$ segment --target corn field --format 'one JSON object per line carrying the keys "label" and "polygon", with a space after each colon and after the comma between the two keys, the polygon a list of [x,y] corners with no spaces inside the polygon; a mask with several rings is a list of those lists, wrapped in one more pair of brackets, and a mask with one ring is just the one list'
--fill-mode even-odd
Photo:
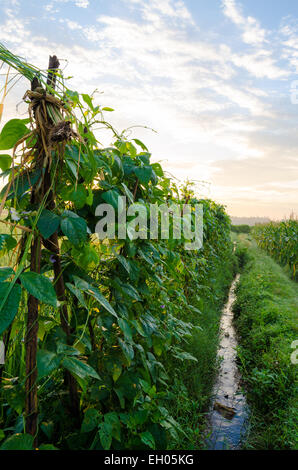
{"label": "corn field", "polygon": [[259,225],[254,228],[253,234],[260,248],[264,249],[271,256],[282,265],[288,265],[290,268],[294,279],[296,275],[296,269],[298,261],[298,220],[290,219],[279,223],[272,222],[265,225]]}

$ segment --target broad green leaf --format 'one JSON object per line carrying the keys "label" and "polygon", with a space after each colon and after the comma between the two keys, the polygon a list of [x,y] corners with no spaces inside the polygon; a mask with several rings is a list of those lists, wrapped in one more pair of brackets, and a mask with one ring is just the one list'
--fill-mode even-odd
{"label": "broad green leaf", "polygon": [[146,146],[141,140],[137,139],[133,139],[134,142],[142,148],[142,150],[147,151],[148,151],[148,148]]}
{"label": "broad green leaf", "polygon": [[[16,177],[9,193],[6,200],[9,200],[15,197],[20,198],[34,185],[36,184],[39,179],[41,175],[41,170],[37,168],[31,171],[26,171]],[[9,183],[2,188],[0,195],[0,200],[6,192]]]}
{"label": "broad green leaf", "polygon": [[37,226],[40,231],[42,235],[45,239],[49,238],[51,235],[57,231],[60,223],[60,217],[54,213],[46,209],[42,211],[42,212],[37,223]]}
{"label": "broad green leaf", "polygon": [[112,426],[109,424],[105,422],[104,422],[100,424],[99,435],[101,444],[104,449],[105,450],[109,450],[111,446],[112,440]]}
{"label": "broad green leaf", "polygon": [[88,194],[86,189],[83,185],[79,185],[71,191],[70,192],[68,197],[70,201],[72,201],[75,205],[77,209],[81,209],[86,203],[87,196]]}
{"label": "broad green leaf", "polygon": [[53,421],[50,421],[46,422],[42,422],[40,426],[40,427],[45,434],[49,440],[51,440],[54,430],[54,423]]}
{"label": "broad green leaf", "polygon": [[135,174],[141,183],[147,185],[149,182],[152,175],[152,170],[151,166],[144,166],[140,167],[136,167],[134,170]]}
{"label": "broad green leaf", "polygon": [[11,436],[1,445],[0,450],[33,450],[33,443],[34,439],[32,435],[28,434],[15,434]]}
{"label": "broad green leaf", "polygon": [[119,199],[120,195],[117,191],[113,190],[110,190],[102,194],[102,198],[106,203],[111,205],[112,207],[120,212],[124,209],[122,199]]}
{"label": "broad green leaf", "polygon": [[131,271],[130,263],[129,265],[129,263],[125,257],[116,253],[115,254],[115,255],[118,260],[128,273],[129,275]]}
{"label": "broad green leaf", "polygon": [[86,204],[90,206],[92,206],[94,197],[93,193],[91,188],[88,189],[88,194],[86,198]]}
{"label": "broad green leaf", "polygon": [[132,346],[132,345],[118,338],[118,341],[125,356],[129,364],[130,364],[134,357],[134,350]]}
{"label": "broad green leaf", "polygon": [[[21,285],[15,284],[12,289],[8,296],[7,300],[5,302],[3,307],[0,312],[0,334],[12,323],[18,310],[20,300],[21,296]],[[0,282],[0,304],[6,295],[11,284],[10,282]]]}
{"label": "broad green leaf", "polygon": [[116,382],[120,376],[122,372],[122,367],[119,365],[115,363],[113,366],[112,375],[114,382]]}
{"label": "broad green leaf", "polygon": [[118,318],[118,315],[110,304],[100,291],[95,287],[85,281],[81,279],[74,275],[74,279],[76,287],[80,289],[90,295],[94,298],[110,313],[114,316]]}
{"label": "broad green leaf", "polygon": [[158,163],[153,163],[151,166],[157,176],[162,177],[164,176],[164,173],[160,164]]}
{"label": "broad green leaf", "polygon": [[118,387],[118,389],[115,388],[114,390],[118,397],[120,404],[121,408],[124,409],[125,407],[125,400],[122,390],[121,391]]}
{"label": "broad green leaf", "polygon": [[191,360],[197,362],[198,362],[198,359],[193,356],[189,353],[184,351],[179,351],[175,350],[173,353],[174,357],[175,357],[181,360]]}
{"label": "broad green leaf", "polygon": [[161,355],[163,351],[164,339],[160,337],[154,336],[153,337],[153,348],[154,352],[157,356],[161,356]]}
{"label": "broad green leaf", "polygon": [[131,142],[127,142],[126,145],[133,159],[134,157],[135,159],[137,152],[136,148]]}
{"label": "broad green leaf", "polygon": [[133,299],[137,301],[142,301],[142,299],[137,291],[134,287],[129,284],[127,284],[121,283],[121,288],[124,292],[127,295]]}
{"label": "broad green leaf", "polygon": [[104,422],[108,424],[108,425],[112,427],[112,436],[120,442],[121,442],[121,424],[119,420],[118,414],[115,412],[109,412],[104,415]]}
{"label": "broad green leaf", "polygon": [[100,415],[99,411],[94,408],[90,408],[88,409],[87,409],[84,415],[84,417],[81,428],[81,432],[88,432],[92,431],[97,427],[99,423],[101,418],[101,413]]}
{"label": "broad green leaf", "polygon": [[130,341],[132,341],[132,331],[126,319],[118,318],[118,323],[120,328],[124,334],[125,338]]}
{"label": "broad green leaf", "polygon": [[149,431],[145,431],[140,434],[141,441],[148,446],[153,449],[155,449],[155,441],[153,436]]}
{"label": "broad green leaf", "polygon": [[134,199],[133,195],[126,185],[125,183],[121,183],[121,184],[128,199],[131,203],[134,203]]}
{"label": "broad green leaf", "polygon": [[20,279],[23,286],[29,293],[42,302],[54,306],[52,307],[57,307],[57,299],[55,291],[50,280],[43,275],[33,272],[26,272],[20,275]]}
{"label": "broad green leaf", "polygon": [[0,250],[10,251],[11,250],[15,248],[17,244],[17,241],[11,235],[7,234],[0,234]]}
{"label": "broad green leaf", "polygon": [[93,269],[98,266],[99,262],[99,256],[97,252],[93,246],[87,244],[82,247],[83,248],[78,249],[74,248],[71,253],[77,265],[84,269],[85,270],[89,270]]}
{"label": "broad green leaf", "polygon": [[73,374],[74,374],[81,378],[81,379],[85,379],[88,377],[92,377],[97,379],[101,379],[97,373],[92,367],[85,363],[73,357],[65,357],[62,362],[62,365]]}
{"label": "broad green leaf", "polygon": [[44,350],[42,349],[37,352],[37,359],[38,377],[41,378],[45,376],[49,376],[54,370],[58,369],[62,359],[61,355],[57,355],[57,354],[50,351]]}
{"label": "broad green leaf", "polygon": [[61,229],[65,236],[69,239],[71,243],[75,245],[79,245],[85,241],[87,237],[87,225],[85,220],[74,213],[66,210],[62,215],[62,219],[60,225]]}
{"label": "broad green leaf", "polygon": [[38,450],[45,451],[50,451],[59,450],[58,448],[51,444],[41,444],[38,448]]}
{"label": "broad green leaf", "polygon": [[81,290],[76,287],[72,284],[70,283],[66,283],[66,287],[75,295],[83,307],[88,310],[88,308],[84,298],[84,296]]}
{"label": "broad green leaf", "polygon": [[28,128],[24,124],[23,120],[17,119],[12,119],[5,124],[1,132],[0,137],[0,150],[7,150],[13,148],[16,143],[24,136],[30,132]]}
{"label": "broad green leaf", "polygon": [[2,282],[9,278],[10,276],[14,274],[14,270],[10,267],[0,267],[0,282]]}
{"label": "broad green leaf", "polygon": [[73,91],[68,89],[66,91],[66,95],[73,103],[75,106],[79,101],[79,95],[77,91]]}
{"label": "broad green leaf", "polygon": [[10,155],[4,154],[0,154],[0,167],[2,171],[5,171],[10,168],[12,161],[12,157]]}
{"label": "broad green leaf", "polygon": [[92,111],[94,109],[92,101],[92,98],[87,94],[83,94],[81,95],[84,101],[88,106]]}

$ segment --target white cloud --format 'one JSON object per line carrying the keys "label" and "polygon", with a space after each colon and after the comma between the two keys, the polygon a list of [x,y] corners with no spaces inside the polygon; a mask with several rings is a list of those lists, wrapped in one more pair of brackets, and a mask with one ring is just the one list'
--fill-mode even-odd
{"label": "white cloud", "polygon": [[83,8],[87,8],[89,5],[89,1],[87,0],[75,0],[75,2],[74,2],[77,7]]}
{"label": "white cloud", "polygon": [[[69,61],[65,74],[75,76],[69,84],[70,88],[89,93],[98,87],[106,92],[95,99],[102,104],[113,107],[118,111],[108,116],[116,128],[121,129],[131,124],[143,124],[158,130],[159,134],[152,134],[145,130],[137,129],[138,137],[149,143],[155,161],[163,159],[165,168],[181,178],[210,179],[216,183],[223,202],[234,203],[237,195],[233,188],[244,167],[235,162],[253,161],[249,173],[250,179],[243,182],[242,192],[251,187],[254,193],[254,170],[264,181],[265,168],[270,168],[270,160],[265,160],[269,154],[276,159],[278,168],[283,168],[286,152],[293,157],[294,151],[288,135],[284,134],[284,148],[275,152],[280,135],[286,130],[292,135],[296,131],[288,121],[288,108],[281,110],[278,103],[273,102],[265,84],[255,79],[282,80],[289,72],[279,67],[280,52],[265,40],[272,32],[263,33],[264,41],[255,41],[254,35],[261,39],[259,22],[244,17],[234,0],[225,0],[228,15],[239,28],[241,36],[251,47],[244,46],[246,51],[242,53],[239,44],[227,46],[222,39],[207,39],[204,31],[200,31],[184,2],[172,0],[126,0],[125,4],[130,6],[132,14],[122,17],[105,13],[98,16],[90,13],[88,22],[82,23],[78,15],[57,18],[57,36],[34,34],[34,24],[8,10],[2,21],[0,32],[0,40],[5,41],[10,48],[36,65],[45,68],[49,53],[55,53]],[[67,2],[77,7],[87,3],[73,0],[56,0],[48,4],[54,6]],[[109,145],[111,136],[101,130],[98,134],[100,141]],[[24,92],[18,88],[15,101],[19,101]],[[255,197],[267,198],[260,187]],[[60,26],[64,27],[62,45],[57,39],[61,33]],[[272,142],[264,144],[263,136],[267,136]],[[294,40],[288,31],[285,41]],[[225,170],[232,175],[232,182],[228,180]],[[226,160],[232,162],[224,166],[221,162]],[[233,173],[233,167],[239,168],[239,173]]]}
{"label": "white cloud", "polygon": [[278,79],[289,75],[289,70],[281,68],[277,66],[275,60],[271,56],[272,52],[265,49],[260,49],[255,52],[244,54],[232,54],[232,61],[236,66],[241,67],[245,69],[250,73],[256,77],[261,78],[265,77],[271,79]]}
{"label": "white cloud", "polygon": [[254,18],[250,16],[244,17],[240,9],[234,0],[222,0],[223,10],[224,14],[243,31],[242,38],[245,43],[254,45],[259,44],[266,42],[267,33],[265,29],[261,28],[260,23]]}

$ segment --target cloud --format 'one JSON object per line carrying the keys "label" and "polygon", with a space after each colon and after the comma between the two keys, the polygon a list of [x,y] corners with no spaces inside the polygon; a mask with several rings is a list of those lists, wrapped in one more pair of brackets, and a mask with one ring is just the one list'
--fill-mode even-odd
{"label": "cloud", "polygon": [[[287,184],[293,184],[291,174],[296,167],[295,154],[298,150],[295,139],[296,132],[295,111],[286,101],[281,102],[280,88],[284,91],[283,80],[290,72],[281,61],[290,46],[285,44],[281,50],[266,41],[274,32],[266,30],[263,41],[253,41],[249,35],[259,23],[247,20],[236,2],[225,0],[226,13],[238,27],[237,33],[242,40],[228,46],[225,38],[216,33],[207,36],[198,26],[184,2],[172,0],[123,0],[122,4],[129,7],[128,14],[109,13],[92,7],[82,21],[77,7],[84,8],[82,2],[71,0],[54,0],[48,4],[49,12],[43,24],[37,16],[24,15],[7,9],[1,19],[0,40],[17,53],[42,68],[46,66],[49,53],[55,53],[69,61],[64,74],[75,77],[67,83],[70,88],[89,93],[98,88],[105,93],[96,96],[96,102],[117,109],[107,117],[117,129],[122,129],[131,124],[143,124],[158,130],[158,135],[139,128],[133,134],[148,143],[155,161],[162,161],[167,170],[181,179],[188,177],[212,181],[211,194],[239,212],[238,193],[243,207],[246,191],[256,207],[258,197],[262,211],[272,196],[277,202],[277,194],[281,192],[292,203],[294,188],[289,186],[281,188],[278,184],[286,184],[286,174],[290,175]],[[9,96],[9,106],[19,101],[28,84],[23,82]],[[96,135],[105,146],[110,143],[111,135],[100,130]],[[64,4],[70,4],[66,15],[56,14],[54,10]],[[293,40],[294,31],[284,33],[284,41]],[[276,97],[270,91],[277,90]],[[280,206],[283,211],[285,201]]]}
{"label": "cloud", "polygon": [[243,15],[235,0],[222,0],[223,11],[226,17],[227,17],[242,30],[242,38],[245,43],[254,45],[259,44],[266,42],[267,31],[261,27],[259,22],[254,18],[250,16],[246,17]]}
{"label": "cloud", "polygon": [[56,7],[60,5],[59,4],[71,3],[75,6],[79,8],[84,8],[84,9],[88,8],[90,4],[89,0],[53,0],[46,4],[44,8],[48,12],[55,13],[59,13],[59,8]]}

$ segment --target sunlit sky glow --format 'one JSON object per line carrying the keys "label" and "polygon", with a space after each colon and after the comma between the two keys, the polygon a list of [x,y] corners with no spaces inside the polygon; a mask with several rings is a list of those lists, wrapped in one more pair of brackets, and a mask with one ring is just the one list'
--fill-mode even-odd
{"label": "sunlit sky glow", "polygon": [[[46,68],[49,54],[57,54],[63,67],[65,76],[74,76],[68,83],[69,88],[89,93],[96,88],[103,93],[96,95],[96,102],[116,109],[106,117],[119,129],[139,124],[154,128],[157,132],[136,128],[133,135],[144,140],[152,152],[154,161],[162,161],[164,168],[180,180],[188,178],[205,182],[197,185],[197,190],[227,205],[228,212],[235,216],[268,216],[276,219],[298,211],[298,105],[291,103],[291,82],[298,79],[298,0],[45,0],[0,0],[0,41],[15,53],[42,68]],[[16,115],[15,104],[20,101],[28,85],[23,81],[13,88],[5,101],[4,120]],[[105,144],[109,143],[110,136],[105,134],[98,137]]]}

